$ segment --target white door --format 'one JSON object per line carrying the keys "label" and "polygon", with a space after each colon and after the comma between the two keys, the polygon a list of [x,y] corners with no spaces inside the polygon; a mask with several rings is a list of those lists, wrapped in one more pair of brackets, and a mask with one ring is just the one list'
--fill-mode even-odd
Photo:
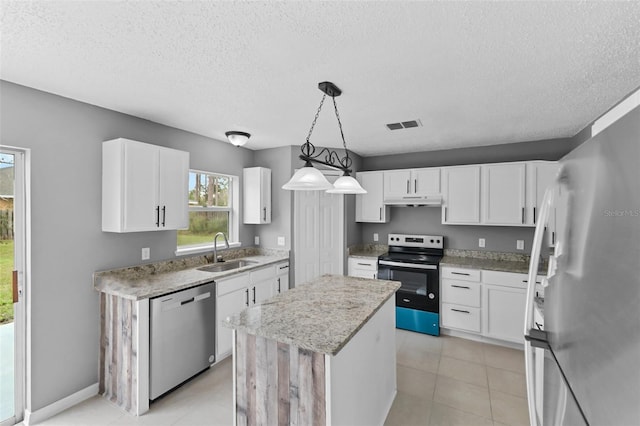
{"label": "white door", "polygon": [[[296,286],[312,280],[325,273],[343,275],[344,233],[344,196],[340,194],[328,194],[323,191],[295,191],[294,198],[294,248],[295,264],[294,269]],[[326,177],[331,183],[341,175],[327,172]]]}
{"label": "white door", "polygon": [[416,169],[412,171],[413,183],[412,181],[414,195],[427,196],[441,194],[440,181],[440,168],[426,168],[424,169]]}
{"label": "white door", "polygon": [[25,292],[28,275],[26,268],[28,254],[27,225],[27,201],[29,192],[28,181],[28,158],[29,152],[0,145],[0,249],[2,260],[0,264],[0,279],[3,285],[9,285],[9,291],[3,291],[0,296],[2,305],[9,309],[3,309],[0,314],[0,425],[12,425],[22,421],[24,412],[26,348],[25,344],[26,328]]}
{"label": "white door", "polygon": [[356,195],[356,222],[363,222],[382,223],[386,222],[387,213],[388,207],[384,206],[383,202],[384,172],[366,172],[358,173],[356,178],[362,186],[368,192],[365,194],[360,194]]}

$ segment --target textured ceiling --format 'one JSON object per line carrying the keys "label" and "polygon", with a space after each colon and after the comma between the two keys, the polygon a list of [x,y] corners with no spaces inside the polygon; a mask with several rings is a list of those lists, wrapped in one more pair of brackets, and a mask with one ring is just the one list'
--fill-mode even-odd
{"label": "textured ceiling", "polygon": [[[253,135],[246,148],[257,149],[303,143],[322,95],[316,84],[327,79],[344,90],[337,100],[349,148],[361,156],[485,145],[572,136],[640,84],[640,2],[255,2],[169,1],[108,2],[1,1],[0,78],[222,140],[226,130],[246,130]],[[318,145],[336,147],[341,145],[331,103],[325,104],[311,141]],[[416,119],[422,121],[422,127],[395,131],[386,130],[385,124]]]}

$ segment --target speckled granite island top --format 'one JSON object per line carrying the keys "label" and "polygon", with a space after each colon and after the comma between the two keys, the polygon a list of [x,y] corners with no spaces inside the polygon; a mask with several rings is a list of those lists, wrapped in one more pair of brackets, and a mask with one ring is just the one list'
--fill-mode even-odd
{"label": "speckled granite island top", "polygon": [[375,280],[335,275],[324,275],[313,281],[295,288],[266,301],[262,304],[245,310],[228,318],[224,323],[228,327],[238,329],[254,335],[285,343],[315,352],[331,355],[336,355],[389,298],[393,297],[401,283],[395,281]]}
{"label": "speckled granite island top", "polygon": [[[94,273],[94,287],[97,291],[121,297],[126,299],[139,300],[154,297],[206,283],[232,275],[249,271],[280,262],[289,260],[288,254],[273,251],[266,254],[247,252],[241,252],[242,259],[252,260],[258,263],[243,267],[221,272],[211,272],[201,271],[196,268],[205,266],[206,262],[202,256],[131,267]],[[231,255],[227,260],[235,259]]]}

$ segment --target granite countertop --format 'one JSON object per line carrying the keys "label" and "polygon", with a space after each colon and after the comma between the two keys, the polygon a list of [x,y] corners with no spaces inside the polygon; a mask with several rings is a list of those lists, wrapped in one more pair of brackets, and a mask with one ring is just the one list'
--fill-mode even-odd
{"label": "granite countertop", "polygon": [[388,246],[380,244],[366,244],[364,245],[357,245],[349,247],[348,256],[352,257],[370,259],[377,259],[379,256],[388,252]]}
{"label": "granite countertop", "polygon": [[94,272],[94,287],[97,291],[127,299],[138,300],[154,297],[188,288],[240,273],[246,272],[280,262],[289,260],[288,252],[268,251],[264,254],[256,250],[247,252],[237,252],[241,257],[234,255],[226,257],[226,260],[241,258],[257,262],[256,264],[221,272],[207,272],[196,269],[207,264],[207,260],[202,256],[142,265],[107,271]]}
{"label": "granite countertop", "polygon": [[401,283],[393,281],[375,280],[336,275],[323,275],[315,280],[280,294],[262,304],[247,309],[226,319],[223,323],[228,327],[242,330],[250,334],[282,342],[315,352],[331,355],[336,355],[389,298],[393,297]]}
{"label": "granite countertop", "polygon": [[[446,266],[495,271],[519,273],[528,273],[529,269],[529,256],[523,254],[480,251],[447,249],[440,263],[440,267]],[[539,273],[546,271],[546,262],[543,262],[539,269]]]}

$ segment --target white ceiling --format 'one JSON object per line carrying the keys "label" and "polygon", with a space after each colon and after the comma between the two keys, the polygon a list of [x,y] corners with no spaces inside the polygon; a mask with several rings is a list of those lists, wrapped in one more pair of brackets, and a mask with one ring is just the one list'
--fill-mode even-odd
{"label": "white ceiling", "polygon": [[[242,130],[253,134],[246,148],[257,149],[303,143],[322,95],[316,84],[329,79],[344,91],[337,100],[348,147],[361,156],[487,145],[572,136],[640,84],[640,2],[336,2],[142,1],[106,2],[1,1],[0,78],[222,140],[226,130]],[[311,140],[319,146],[341,147],[332,104],[326,102]],[[420,119],[424,127],[390,132],[385,123]]]}

